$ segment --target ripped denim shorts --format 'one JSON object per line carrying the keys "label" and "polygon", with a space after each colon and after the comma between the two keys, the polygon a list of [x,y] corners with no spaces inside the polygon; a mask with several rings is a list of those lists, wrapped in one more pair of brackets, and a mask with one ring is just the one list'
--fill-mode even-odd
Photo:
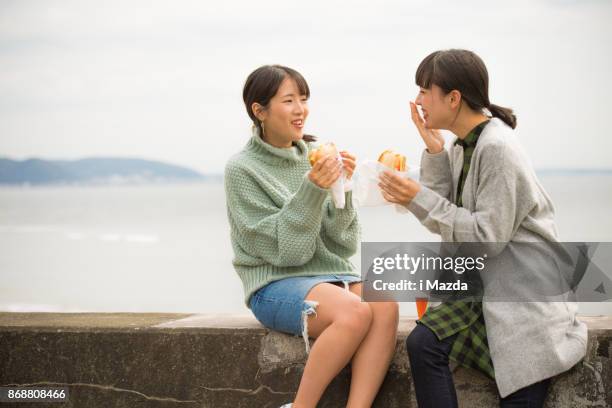
{"label": "ripped denim shorts", "polygon": [[250,309],[261,324],[270,329],[290,334],[301,335],[304,340],[307,354],[310,348],[308,337],[307,316],[316,312],[317,302],[305,299],[311,288],[320,283],[327,282],[343,282],[345,290],[349,290],[349,283],[363,281],[359,276],[349,275],[330,275],[295,277],[286,278],[272,282],[257,290],[252,296],[249,302]]}

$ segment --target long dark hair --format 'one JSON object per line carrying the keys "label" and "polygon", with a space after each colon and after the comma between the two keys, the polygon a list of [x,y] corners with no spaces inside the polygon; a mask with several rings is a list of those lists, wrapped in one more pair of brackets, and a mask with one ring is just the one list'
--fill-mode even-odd
{"label": "long dark hair", "polygon": [[[284,79],[288,77],[292,78],[296,83],[301,95],[310,98],[310,89],[304,77],[297,71],[288,67],[280,65],[265,65],[258,68],[249,75],[245,83],[243,90],[243,99],[247,112],[253,123],[259,129],[260,135],[263,135],[263,130],[260,122],[255,115],[252,109],[253,103],[258,103],[266,109],[269,105],[270,101],[277,92]],[[307,142],[311,142],[316,140],[315,136],[305,134],[302,139]]]}
{"label": "long dark hair", "polygon": [[512,128],[516,128],[517,119],[512,109],[490,103],[488,92],[489,81],[488,72],[482,59],[472,51],[460,49],[451,49],[436,51],[427,56],[418,67],[415,77],[416,85],[428,89],[435,84],[446,93],[456,90],[460,92],[462,98],[473,111],[482,111],[485,107],[495,117],[500,119]]}

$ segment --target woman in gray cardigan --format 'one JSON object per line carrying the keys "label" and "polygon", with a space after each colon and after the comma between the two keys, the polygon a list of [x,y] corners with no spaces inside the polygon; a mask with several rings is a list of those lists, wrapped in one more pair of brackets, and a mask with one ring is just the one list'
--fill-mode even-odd
{"label": "woman in gray cardigan", "polygon": [[[538,180],[530,163],[517,142],[514,132],[516,117],[511,110],[490,103],[488,93],[488,73],[482,60],[471,51],[454,49],[434,52],[423,60],[415,74],[420,91],[415,103],[411,103],[412,118],[427,147],[422,153],[420,183],[386,172],[381,176],[380,185],[383,195],[388,201],[405,206],[430,231],[440,235],[443,242],[521,243],[530,242],[558,242],[551,199]],[[457,399],[449,366],[449,359],[461,365],[480,369],[496,380],[502,407],[543,407],[551,377],[568,370],[586,355],[587,326],[576,318],[577,305],[567,295],[557,302],[490,301],[495,285],[485,286],[482,303],[446,302],[427,311],[407,341],[417,400],[420,407],[457,407]],[[513,269],[538,279],[539,271],[529,265],[530,259],[519,259]],[[450,149],[444,149],[444,139],[436,129],[447,129],[457,136]],[[422,108],[423,116],[419,114],[416,104]]]}

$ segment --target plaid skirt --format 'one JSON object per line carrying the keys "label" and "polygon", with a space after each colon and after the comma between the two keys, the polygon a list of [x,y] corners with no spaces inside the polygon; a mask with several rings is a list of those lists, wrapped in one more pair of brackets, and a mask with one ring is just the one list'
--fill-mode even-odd
{"label": "plaid skirt", "polygon": [[480,370],[491,378],[495,378],[492,360],[491,360],[481,302],[453,301],[443,303],[439,306],[428,309],[424,315],[417,323],[424,325],[434,332],[439,340],[458,334],[454,342],[448,358],[462,366]]}

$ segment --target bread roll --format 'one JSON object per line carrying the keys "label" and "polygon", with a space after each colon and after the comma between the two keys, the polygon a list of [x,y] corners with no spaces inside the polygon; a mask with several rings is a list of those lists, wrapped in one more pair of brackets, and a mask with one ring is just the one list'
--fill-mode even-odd
{"label": "bread roll", "polygon": [[406,171],[406,157],[399,153],[397,153],[392,150],[384,150],[381,154],[378,159],[379,162],[392,169],[400,171]]}
{"label": "bread roll", "polygon": [[325,143],[310,151],[309,156],[310,165],[314,165],[320,159],[329,155],[337,156],[338,152],[336,147],[334,143],[328,142],[330,143]]}

